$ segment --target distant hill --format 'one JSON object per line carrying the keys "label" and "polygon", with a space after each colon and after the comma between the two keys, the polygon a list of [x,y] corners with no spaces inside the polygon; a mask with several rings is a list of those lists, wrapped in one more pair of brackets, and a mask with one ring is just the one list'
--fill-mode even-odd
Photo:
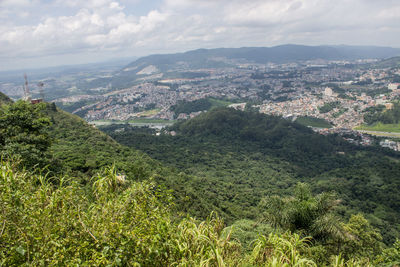
{"label": "distant hill", "polygon": [[374,58],[386,58],[400,55],[400,49],[387,47],[361,46],[314,46],[292,45],[283,45],[272,47],[255,47],[233,48],[201,49],[190,51],[183,53],[159,55],[152,55],[140,58],[126,66],[124,70],[128,72],[134,71],[138,72],[144,68],[151,65],[155,66],[161,71],[179,68],[180,67],[189,67],[193,68],[200,67],[216,67],[229,65],[229,60],[239,60],[247,62],[262,63],[272,62],[277,63],[322,59],[329,60],[348,60]]}
{"label": "distant hill", "polygon": [[[400,56],[400,49],[388,47],[362,46],[315,46],[293,45],[289,44],[272,47],[254,47],[232,48],[200,49],[189,51],[183,53],[167,54],[159,54],[151,55],[137,59],[115,73],[111,79],[97,80],[95,81],[106,83],[111,82],[115,88],[121,88],[133,85],[135,80],[146,77],[147,80],[155,80],[160,79],[161,73],[163,79],[174,78],[192,78],[193,72],[186,72],[189,70],[196,70],[208,68],[232,67],[239,63],[283,63],[322,59],[323,60],[337,60],[376,59],[383,59],[396,56]],[[194,73],[197,75],[206,75],[203,73]]]}
{"label": "distant hill", "polygon": [[398,57],[393,57],[385,59],[373,64],[372,66],[375,67],[381,68],[385,68],[400,67],[400,56],[396,56]]}

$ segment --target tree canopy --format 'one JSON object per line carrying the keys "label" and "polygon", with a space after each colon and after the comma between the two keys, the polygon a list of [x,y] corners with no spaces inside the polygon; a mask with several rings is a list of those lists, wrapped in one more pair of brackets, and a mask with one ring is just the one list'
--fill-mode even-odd
{"label": "tree canopy", "polygon": [[8,105],[3,105],[0,109],[0,152],[3,158],[14,158],[21,161],[25,167],[30,167],[37,165],[44,167],[49,161],[49,155],[47,152],[51,144],[49,133],[50,119],[43,113],[46,107],[45,104],[39,104],[33,105],[24,101],[18,101]]}

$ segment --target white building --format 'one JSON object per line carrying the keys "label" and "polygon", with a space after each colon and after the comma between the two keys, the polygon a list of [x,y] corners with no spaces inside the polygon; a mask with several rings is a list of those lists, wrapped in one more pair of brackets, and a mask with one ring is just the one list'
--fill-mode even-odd
{"label": "white building", "polygon": [[227,107],[233,108],[237,110],[245,111],[244,110],[246,106],[246,103],[239,103],[237,104],[232,104]]}

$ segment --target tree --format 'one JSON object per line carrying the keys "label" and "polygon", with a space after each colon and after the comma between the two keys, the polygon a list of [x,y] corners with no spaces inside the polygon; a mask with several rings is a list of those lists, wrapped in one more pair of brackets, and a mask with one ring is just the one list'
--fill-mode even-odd
{"label": "tree", "polygon": [[400,266],[400,241],[398,238],[393,245],[393,246],[384,250],[383,250],[382,254],[378,256],[376,261],[376,265],[387,266]]}
{"label": "tree", "polygon": [[0,110],[0,156],[7,159],[11,158],[20,160],[23,166],[30,168],[36,165],[43,167],[48,161],[48,155],[47,151],[51,143],[47,131],[50,124],[50,120],[42,111],[46,108],[45,104],[39,104],[33,105],[25,101],[18,101],[12,104],[2,106]]}
{"label": "tree", "polygon": [[329,238],[335,238],[341,235],[341,229],[339,225],[338,220],[333,213],[334,208],[338,205],[339,201],[335,197],[334,193],[323,193],[314,197],[311,192],[309,185],[302,183],[298,183],[295,189],[294,197],[287,197],[273,196],[263,199],[260,203],[260,207],[263,212],[263,219],[276,227],[279,227],[285,230],[289,230],[293,232],[297,231],[301,231],[317,240],[325,240]]}
{"label": "tree", "polygon": [[378,230],[371,226],[367,220],[360,214],[352,215],[348,223],[343,225],[346,235],[345,241],[343,245],[342,250],[345,256],[349,258],[359,257],[369,257],[380,254],[382,250],[382,238]]}

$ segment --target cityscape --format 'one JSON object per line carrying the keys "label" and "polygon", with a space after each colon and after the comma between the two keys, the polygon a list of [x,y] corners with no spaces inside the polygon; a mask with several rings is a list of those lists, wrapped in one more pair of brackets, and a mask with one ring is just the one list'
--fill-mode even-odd
{"label": "cityscape", "polygon": [[[191,114],[176,114],[170,109],[180,101],[188,102],[204,98],[224,99],[236,103],[249,103],[263,113],[277,115],[285,117],[302,116],[310,116],[328,120],[334,127],[343,128],[352,128],[363,123],[363,112],[366,108],[384,104],[390,110],[391,103],[400,96],[399,84],[396,79],[400,74],[400,68],[373,68],[373,63],[369,62],[328,61],[322,62],[311,62],[284,64],[239,64],[234,68],[225,68],[185,70],[185,73],[197,74],[202,77],[190,78],[173,78],[163,79],[164,73],[158,72],[155,66],[147,67],[146,75],[135,82],[139,84],[120,90],[113,90],[110,84],[105,87],[90,88],[91,94],[75,95],[50,100],[66,106],[82,102],[82,105],[71,111],[78,114],[89,121],[102,120],[111,120],[126,121],[137,118],[142,118],[171,120],[178,117],[184,118]],[[332,109],[320,111],[320,108],[329,103],[336,103]]]}
{"label": "cityscape", "polygon": [[[151,65],[106,69],[95,74],[91,71],[63,74],[56,77],[42,77],[30,83],[44,83],[47,101],[54,102],[60,107],[83,118],[87,121],[94,124],[110,122],[144,122],[149,123],[156,122],[162,125],[169,125],[176,120],[193,118],[208,109],[196,109],[191,111],[178,113],[173,109],[180,103],[190,103],[204,99],[213,99],[223,102],[225,106],[243,110],[247,108],[266,114],[280,116],[294,121],[299,117],[308,117],[321,119],[330,124],[330,131],[354,131],[356,127],[364,124],[365,110],[382,105],[388,111],[400,97],[400,66],[375,59],[353,60],[313,60],[284,63],[269,63],[265,64],[236,61],[215,57],[215,62],[222,61],[229,64],[222,67],[194,68],[182,63],[170,70],[164,71],[159,66]],[[0,90],[16,98],[24,96],[21,87],[18,83],[2,82],[0,86]],[[114,87],[113,83],[127,73],[136,75],[129,86]],[[365,139],[364,145],[370,144],[368,132],[357,131]],[[38,86],[32,86],[32,93],[38,96],[39,90]],[[397,145],[387,145],[391,138],[383,146],[398,150]],[[396,137],[396,132],[389,135],[380,134],[387,137]],[[54,93],[54,87],[60,91]],[[314,129],[321,133],[321,129]],[[59,88],[64,88],[63,93]]]}

